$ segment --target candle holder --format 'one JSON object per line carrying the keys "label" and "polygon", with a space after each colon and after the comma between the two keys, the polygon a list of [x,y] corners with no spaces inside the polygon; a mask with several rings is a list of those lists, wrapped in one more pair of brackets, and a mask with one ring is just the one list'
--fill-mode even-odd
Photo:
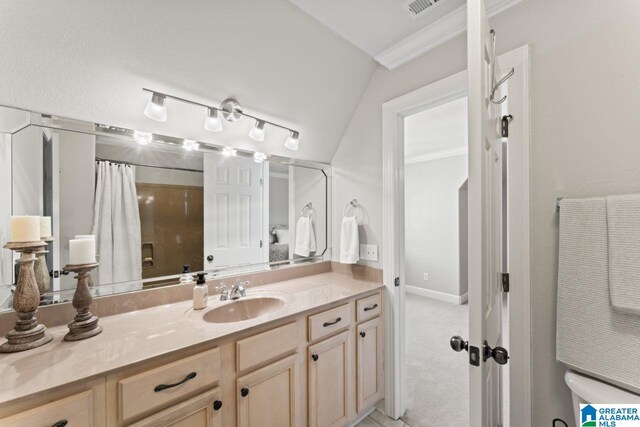
{"label": "candle holder", "polygon": [[103,329],[98,323],[98,317],[93,315],[89,310],[93,300],[89,287],[89,282],[91,278],[90,271],[96,268],[100,264],[96,263],[91,263],[87,264],[67,265],[63,269],[77,273],[76,279],[78,280],[77,287],[72,300],[72,305],[78,311],[73,321],[68,324],[69,328],[69,332],[64,337],[64,341],[74,341],[83,340],[97,335],[101,333]]}
{"label": "candle holder", "polygon": [[10,353],[24,351],[44,345],[52,340],[52,336],[46,333],[46,327],[38,323],[35,314],[40,302],[40,295],[34,271],[35,253],[43,249],[47,244],[42,241],[34,242],[9,242],[3,247],[20,253],[18,281],[13,298],[13,307],[19,318],[14,327],[6,336],[7,342],[0,346],[0,353]]}
{"label": "candle holder", "polygon": [[[51,279],[46,261],[46,255],[49,251],[44,249],[44,248],[35,252],[36,258],[34,269],[35,277],[40,295],[40,302],[42,303],[46,299],[45,294],[50,291]],[[42,240],[48,244],[54,241],[54,237],[47,237]]]}

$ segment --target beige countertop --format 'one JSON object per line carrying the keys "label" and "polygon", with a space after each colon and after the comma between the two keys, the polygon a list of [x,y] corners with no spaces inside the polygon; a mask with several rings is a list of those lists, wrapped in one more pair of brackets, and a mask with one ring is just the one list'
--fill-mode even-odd
{"label": "beige countertop", "polygon": [[234,302],[220,302],[217,295],[211,296],[206,310],[193,311],[191,300],[100,318],[104,331],[100,335],[83,341],[66,342],[62,340],[68,330],[66,325],[47,329],[53,337],[53,342],[36,349],[10,354],[0,354],[0,404],[70,383],[105,374],[148,359],[235,334],[265,323],[281,319],[382,288],[383,284],[354,279],[347,275],[338,273],[325,273],[249,288],[247,292],[247,298],[267,293],[281,297],[287,302],[280,310],[258,318],[234,323],[209,323],[201,319],[203,313],[216,306]]}

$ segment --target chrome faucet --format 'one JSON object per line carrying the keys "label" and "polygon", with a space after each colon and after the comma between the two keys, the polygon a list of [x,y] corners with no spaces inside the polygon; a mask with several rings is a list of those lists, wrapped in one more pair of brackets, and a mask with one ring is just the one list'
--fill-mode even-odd
{"label": "chrome faucet", "polygon": [[246,291],[245,286],[246,286],[250,283],[247,281],[240,281],[233,286],[230,292],[230,299],[235,300],[246,296]]}
{"label": "chrome faucet", "polygon": [[230,290],[225,285],[221,284],[216,290],[220,291],[220,300],[223,301],[232,300],[236,300],[242,297],[246,297],[246,291],[245,286],[248,286],[249,282],[247,281],[240,281],[234,285]]}

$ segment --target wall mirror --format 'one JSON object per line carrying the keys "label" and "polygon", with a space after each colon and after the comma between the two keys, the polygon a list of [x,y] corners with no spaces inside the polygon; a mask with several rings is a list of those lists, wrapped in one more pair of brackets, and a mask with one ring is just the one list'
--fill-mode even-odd
{"label": "wall mirror", "polygon": [[[69,240],[79,235],[95,234],[99,267],[93,274],[93,293],[97,296],[177,284],[186,265],[192,273],[207,271],[210,277],[283,267],[297,263],[328,259],[328,205],[330,165],[296,160],[275,156],[255,159],[253,153],[161,135],[144,134],[124,129],[0,107],[0,225],[1,244],[10,240],[10,215],[51,216],[53,241],[49,243],[46,260],[52,282],[42,300],[43,304],[70,300],[76,285],[73,275],[63,270],[69,259]],[[16,279],[16,254],[1,248],[0,263],[0,309],[10,308],[12,287]]]}

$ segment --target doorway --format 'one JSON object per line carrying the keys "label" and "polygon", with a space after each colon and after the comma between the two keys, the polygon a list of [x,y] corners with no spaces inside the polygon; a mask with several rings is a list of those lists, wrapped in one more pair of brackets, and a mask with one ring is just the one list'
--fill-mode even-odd
{"label": "doorway", "polygon": [[[383,199],[384,283],[387,289],[387,302],[388,306],[386,347],[385,398],[385,415],[397,419],[410,412],[409,365],[411,356],[406,350],[410,325],[406,318],[408,302],[412,295],[408,290],[405,244],[405,148],[404,139],[406,118],[424,111],[465,97],[467,93],[467,73],[464,71],[433,83],[383,104]],[[508,187],[508,204],[505,221],[508,225],[508,260],[503,271],[509,273],[511,286],[508,298],[510,309],[504,316],[510,324],[503,343],[509,350],[509,365],[508,383],[501,386],[505,411],[502,415],[503,425],[515,425],[526,427],[531,426],[530,385],[530,290],[529,154],[529,47],[525,45],[499,57],[503,75],[513,66],[515,73],[509,83],[509,112],[515,119],[509,126],[509,165],[507,169]],[[456,353],[447,347],[450,336],[444,335],[444,347],[438,353],[452,363],[456,360],[468,374],[474,368],[466,352]],[[425,405],[426,401],[418,401],[418,405]],[[464,329],[460,329],[463,338]]]}
{"label": "doorway", "polygon": [[464,96],[404,117],[404,149],[405,237],[404,262],[406,299],[405,312],[406,405],[408,409],[401,419],[413,427],[425,427],[439,424],[454,427],[468,427],[468,369],[462,354],[452,354],[449,344],[450,337],[456,335],[468,336],[469,314],[467,299],[467,190],[468,170],[467,97]]}

